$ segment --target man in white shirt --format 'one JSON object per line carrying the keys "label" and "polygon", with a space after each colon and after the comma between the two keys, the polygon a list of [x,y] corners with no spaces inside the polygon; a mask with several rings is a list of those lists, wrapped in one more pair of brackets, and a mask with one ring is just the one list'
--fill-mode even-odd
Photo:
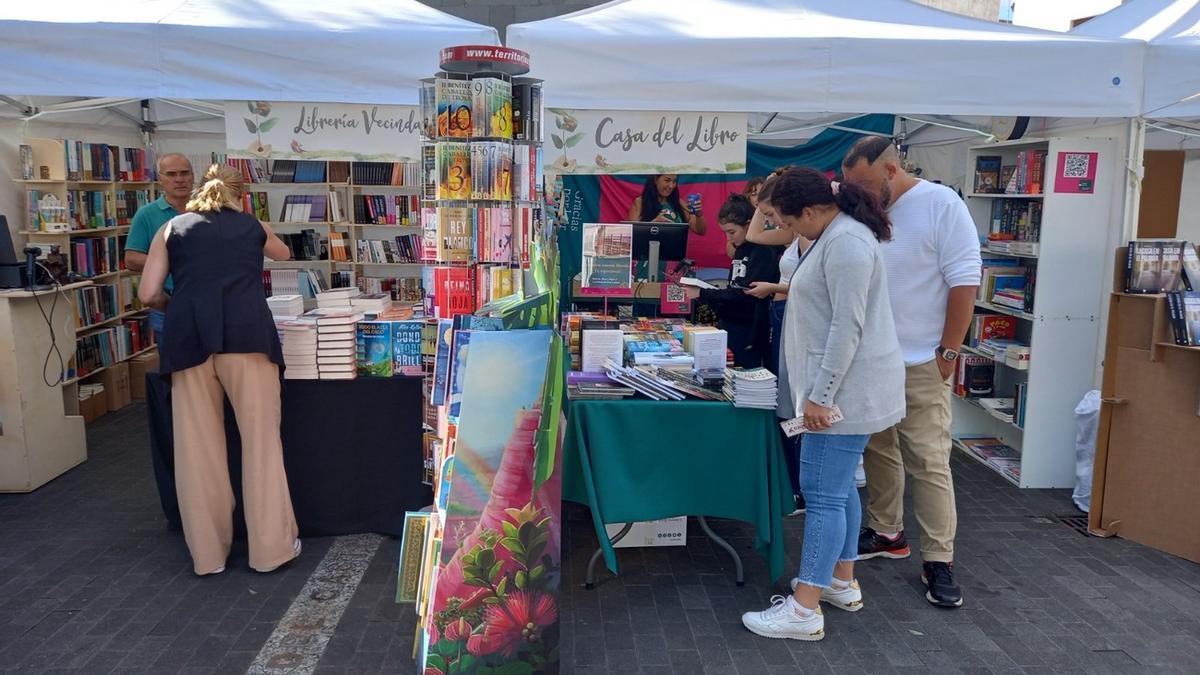
{"label": "man in white shirt", "polygon": [[871,437],[864,458],[869,496],[866,525],[859,536],[859,558],[906,558],[911,554],[903,529],[905,473],[910,477],[917,520],[921,532],[922,578],[930,604],[947,607],[962,606],[962,593],[952,574],[957,517],[951,469],[950,392],[948,383],[972,317],[981,273],[980,245],[976,228],[963,200],[950,188],[916,178],[903,170],[897,149],[889,138],[869,135],[854,145],[843,160],[844,179],[874,192],[887,206],[894,238],[883,246],[892,309],[906,365],[906,417],[894,427]]}

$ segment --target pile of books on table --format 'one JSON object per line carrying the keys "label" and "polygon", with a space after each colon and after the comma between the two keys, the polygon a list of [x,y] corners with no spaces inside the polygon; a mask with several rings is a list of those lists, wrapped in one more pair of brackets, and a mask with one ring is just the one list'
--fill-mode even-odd
{"label": "pile of books on table", "polygon": [[315,320],[316,324],[317,344],[316,361],[320,379],[356,379],[356,359],[357,355],[356,328],[358,322],[363,319],[363,314],[350,310],[345,310],[326,308],[319,308],[304,315]]}
{"label": "pile of books on table", "polygon": [[1014,480],[1019,482],[1021,473],[1020,468],[1020,454],[1017,450],[993,437],[964,437],[958,440],[966,450],[990,466]]}
{"label": "pile of books on table", "polygon": [[575,371],[568,374],[567,391],[569,398],[573,400],[621,400],[635,395],[636,391],[632,388],[621,385],[609,379],[606,373],[587,373]]}
{"label": "pile of books on table", "polygon": [[765,368],[744,369],[726,368],[724,378],[724,395],[736,407],[774,410],[777,406],[778,384],[776,376]]}
{"label": "pile of books on table", "polygon": [[1014,416],[1014,398],[978,398],[978,403],[988,412],[993,416],[1005,422],[1013,422]]}
{"label": "pile of books on table", "polygon": [[304,302],[302,296],[294,294],[286,294],[284,295],[273,295],[267,298],[267,303],[271,312],[274,317],[285,317],[291,319],[299,316],[304,313]]}
{"label": "pile of books on table", "polygon": [[285,366],[284,375],[285,379],[319,379],[319,373],[317,363],[317,325],[314,319],[306,317],[300,317],[277,323],[281,338],[282,349]]}

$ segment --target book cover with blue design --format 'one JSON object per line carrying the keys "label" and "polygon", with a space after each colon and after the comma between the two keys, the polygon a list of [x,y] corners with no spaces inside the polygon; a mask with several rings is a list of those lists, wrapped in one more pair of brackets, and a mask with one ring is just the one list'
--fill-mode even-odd
{"label": "book cover with blue design", "polygon": [[357,373],[362,376],[389,377],[393,376],[392,333],[392,323],[385,321],[360,321],[356,327]]}
{"label": "book cover with blue design", "polygon": [[418,376],[423,376],[422,357],[422,330],[424,322],[419,319],[409,321],[396,321],[391,323],[392,341],[392,371],[393,375]]}

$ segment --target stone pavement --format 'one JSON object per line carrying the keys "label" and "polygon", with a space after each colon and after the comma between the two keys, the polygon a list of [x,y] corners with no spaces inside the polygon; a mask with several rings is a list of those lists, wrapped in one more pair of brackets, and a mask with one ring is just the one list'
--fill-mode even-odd
{"label": "stone pavement", "polygon": [[[1058,516],[1077,516],[1067,491],[1018,490],[969,459],[955,460],[960,515],[957,569],[967,600],[960,610],[938,610],[924,602],[917,559],[867,561],[858,568],[867,608],[854,615],[827,609],[827,638],[818,644],[767,640],[748,634],[738,622],[741,611],[762,609],[782,587],[765,580],[765,565],[752,550],[752,531],[736,521],[713,521],[714,528],[742,553],[748,579],[745,588],[735,587],[729,557],[709,543],[692,520],[687,547],[620,551],[621,577],[602,572],[596,590],[583,589],[586,564],[597,540],[583,507],[568,508],[564,530],[563,673],[727,673],[888,672],[917,669],[940,672],[1200,672],[1200,566],[1125,541],[1090,538],[1060,523]],[[89,461],[30,495],[0,495],[0,671],[21,672],[311,672],[412,672],[413,608],[393,604],[398,541],[388,538],[307,539],[300,560],[272,575],[248,571],[244,543],[236,543],[228,571],[214,578],[193,577],[181,534],[165,530],[149,460],[144,408],[137,404],[89,425]],[[304,608],[312,598],[338,594],[334,615],[312,617]],[[802,517],[787,524],[789,562],[798,558]]]}

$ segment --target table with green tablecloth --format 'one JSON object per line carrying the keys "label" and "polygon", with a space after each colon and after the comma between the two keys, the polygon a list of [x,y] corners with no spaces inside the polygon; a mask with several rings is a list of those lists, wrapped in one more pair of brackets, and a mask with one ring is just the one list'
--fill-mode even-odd
{"label": "table with green tablecloth", "polygon": [[[684,401],[625,400],[575,400],[569,402],[563,455],[563,498],[589,506],[607,568],[618,574],[617,558],[604,524],[637,522],[689,515],[735,519],[751,523],[756,529],[756,547],[766,557],[771,579],[780,577],[785,563],[783,517],[792,510],[792,486],[786,470],[779,430],[773,411],[737,408],[726,402]],[[712,536],[705,521],[700,524]]]}

